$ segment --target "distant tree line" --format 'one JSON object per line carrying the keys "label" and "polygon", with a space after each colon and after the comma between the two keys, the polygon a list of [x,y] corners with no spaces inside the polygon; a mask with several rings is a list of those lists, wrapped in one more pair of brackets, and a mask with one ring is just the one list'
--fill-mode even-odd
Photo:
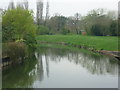
{"label": "distant tree line", "polygon": [[81,14],[77,13],[73,16],[71,17],[67,17],[60,15],[56,15],[48,19],[45,27],[47,28],[43,30],[42,31],[41,29],[39,34],[82,34],[82,32],[86,32],[87,35],[102,36],[117,36],[118,33],[117,28],[117,22],[118,24],[117,16],[115,11],[108,11],[108,12],[103,9],[96,9],[98,10],[93,10],[89,12],[86,16],[81,16]]}
{"label": "distant tree line", "polygon": [[[34,25],[36,25],[37,30],[37,34],[40,35],[49,34],[47,35],[58,34],[65,34],[63,35],[70,34],[76,34],[78,35],[83,34],[84,31],[87,35],[102,36],[117,36],[118,34],[117,26],[118,22],[117,16],[115,11],[106,11],[103,9],[98,9],[90,11],[86,16],[82,16],[80,13],[76,13],[74,16],[66,17],[59,14],[55,14],[54,16],[50,17],[49,12],[49,2],[46,3],[46,13],[44,17],[43,15],[44,5],[43,0],[37,0],[36,5],[37,12],[36,13],[36,18],[32,17],[34,20]],[[34,12],[29,10],[29,5],[27,0],[24,1],[26,2],[21,3],[17,3],[17,5],[15,8],[15,6],[13,1],[9,3],[8,10],[14,10],[17,7],[18,7],[24,10],[28,10],[28,11],[33,13]],[[3,24],[3,29],[5,28]],[[10,31],[10,28],[9,29]]]}
{"label": "distant tree line", "polygon": [[86,16],[81,16],[81,14],[77,13],[73,16],[69,17],[66,17],[59,14],[55,14],[54,16],[50,17],[49,14],[49,2],[47,2],[46,9],[46,16],[47,17],[43,18],[43,2],[42,0],[38,0],[37,5],[37,20],[36,20],[38,27],[38,32],[36,33],[41,34],[65,34],[63,35],[68,34],[82,34],[82,32],[84,32],[88,35],[101,36],[117,36],[118,33],[117,28],[118,19],[117,21],[117,15],[115,11],[106,11],[103,9],[98,9],[90,11]]}

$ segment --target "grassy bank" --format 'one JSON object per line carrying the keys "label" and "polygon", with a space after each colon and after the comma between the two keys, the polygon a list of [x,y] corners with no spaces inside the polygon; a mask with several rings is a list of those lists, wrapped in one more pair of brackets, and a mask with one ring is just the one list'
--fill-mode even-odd
{"label": "grassy bank", "polygon": [[93,48],[99,50],[104,50],[117,51],[118,49],[118,39],[117,37],[107,36],[88,36],[74,35],[39,35],[41,36],[37,36],[36,38],[38,42],[42,42],[55,43],[59,43],[63,42],[66,43],[71,46],[78,45],[84,46],[89,48]]}

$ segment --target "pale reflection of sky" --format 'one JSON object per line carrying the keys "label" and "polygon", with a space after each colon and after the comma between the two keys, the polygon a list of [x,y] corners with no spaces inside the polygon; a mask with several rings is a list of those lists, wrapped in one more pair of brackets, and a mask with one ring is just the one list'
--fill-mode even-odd
{"label": "pale reflection of sky", "polygon": [[[56,13],[60,13],[62,15],[69,16],[73,16],[76,12],[77,14],[77,12],[82,14],[83,15],[87,14],[87,12],[93,9],[100,8],[104,8],[108,10],[117,10],[118,6],[118,1],[120,0],[48,0],[49,1],[50,5],[50,14],[51,16],[55,14]],[[35,3],[36,5],[36,0],[28,0],[30,4],[29,6],[31,7],[29,8],[34,10],[35,13],[36,11],[36,7]],[[1,0],[0,3],[0,8],[7,8],[7,6],[10,0]],[[16,2],[21,1],[25,1],[23,0],[13,0]],[[43,0],[45,3],[47,0]],[[44,11],[44,16],[45,14],[45,9]],[[44,5],[45,8],[46,2]]]}
{"label": "pale reflection of sky", "polygon": [[[108,74],[110,73],[104,72],[107,74],[91,74],[89,70],[86,69],[88,68],[83,67],[82,64],[83,63],[77,64],[76,65],[74,61],[72,57],[71,60],[72,58],[71,62],[66,55],[66,57],[60,57],[59,59],[59,56],[55,57],[53,61],[52,57],[53,59],[53,56],[49,54],[46,55],[48,56],[42,55],[41,58],[38,60],[42,60],[43,64],[41,65],[43,65],[43,69],[44,71],[42,80],[40,79],[39,79],[41,74],[37,74],[38,76],[38,77],[34,82],[32,87],[37,88],[117,88],[118,86],[118,78],[115,74],[115,76],[113,75]],[[49,76],[45,75],[47,74],[46,69],[46,59],[48,62]],[[80,54],[78,55],[82,57],[81,62],[84,61],[83,58],[82,54]],[[104,57],[104,60],[108,60],[109,63],[109,59],[107,58],[105,59]],[[91,65],[91,63],[89,63],[88,65],[87,63],[87,67],[89,64]],[[42,67],[38,68],[38,71],[40,71],[39,69]],[[90,61],[88,60],[87,60],[88,62]],[[100,63],[99,63],[100,65],[102,64]],[[102,71],[104,71],[103,68]]]}

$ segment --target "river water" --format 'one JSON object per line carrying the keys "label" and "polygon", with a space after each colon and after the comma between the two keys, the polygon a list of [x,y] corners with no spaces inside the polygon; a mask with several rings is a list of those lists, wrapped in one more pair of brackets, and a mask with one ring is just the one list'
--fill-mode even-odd
{"label": "river water", "polygon": [[118,88],[118,62],[116,59],[102,55],[97,54],[88,52],[65,49],[53,48],[45,48],[41,47],[35,54],[36,57],[34,57],[28,60],[26,60],[26,63],[21,65],[16,65],[18,66],[11,67],[5,70],[3,70],[3,75],[2,79],[3,83],[3,88]]}

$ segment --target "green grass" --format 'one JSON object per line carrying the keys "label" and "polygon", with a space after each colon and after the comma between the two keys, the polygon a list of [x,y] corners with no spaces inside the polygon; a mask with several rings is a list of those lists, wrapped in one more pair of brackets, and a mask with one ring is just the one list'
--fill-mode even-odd
{"label": "green grass", "polygon": [[38,42],[43,42],[56,43],[63,42],[67,43],[71,46],[76,45],[80,45],[85,46],[91,48],[93,48],[99,50],[103,49],[103,50],[118,51],[118,37],[108,36],[89,36],[75,35],[39,35],[41,36],[37,36],[36,38]]}

